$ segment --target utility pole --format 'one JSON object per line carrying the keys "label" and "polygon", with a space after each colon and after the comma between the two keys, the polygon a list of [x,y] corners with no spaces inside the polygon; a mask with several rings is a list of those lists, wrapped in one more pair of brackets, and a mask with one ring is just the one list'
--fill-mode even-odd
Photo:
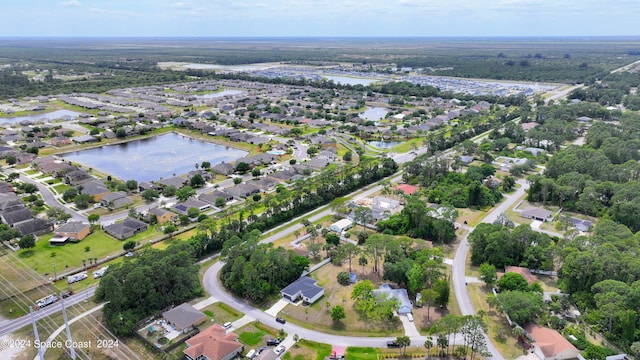
{"label": "utility pole", "polygon": [[[34,332],[35,342],[40,345],[40,340],[38,331],[34,315],[33,308],[32,306],[29,306],[29,310],[33,328]],[[44,360],[44,355],[42,346],[38,346],[38,352],[39,358],[40,360]]]}
{"label": "utility pole", "polygon": [[76,359],[76,355],[73,341],[72,339],[68,321],[66,310],[64,303],[64,299],[61,295],[61,304],[63,315],[66,331],[67,336],[70,346],[69,351],[70,349],[70,357],[74,360]]}

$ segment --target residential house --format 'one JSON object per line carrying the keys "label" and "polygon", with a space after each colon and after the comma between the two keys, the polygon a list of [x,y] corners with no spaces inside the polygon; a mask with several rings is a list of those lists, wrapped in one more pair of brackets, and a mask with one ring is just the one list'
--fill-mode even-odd
{"label": "residential house", "polygon": [[73,186],[78,185],[93,178],[85,171],[76,167],[75,169],[70,169],[70,171],[65,172],[64,177],[64,181],[68,184]]}
{"label": "residential house", "polygon": [[197,310],[191,305],[187,303],[184,303],[180,305],[162,313],[163,319],[177,330],[183,333],[187,333],[196,326],[206,321],[206,316],[201,312]]}
{"label": "residential house", "polygon": [[416,186],[408,184],[401,184],[395,187],[396,190],[400,191],[405,195],[412,195],[417,192],[419,188]]}
{"label": "residential house", "polygon": [[162,225],[168,222],[174,222],[178,220],[178,215],[166,209],[156,207],[148,210],[148,213],[147,218],[149,218],[153,215],[155,215],[158,224]]}
{"label": "residential house", "polygon": [[[505,273],[516,273],[522,275],[529,285],[530,285],[537,281],[537,277],[531,273],[529,269],[517,266],[506,266],[505,269]],[[500,277],[504,274],[499,274],[498,277]]]}
{"label": "residential house", "polygon": [[324,295],[324,288],[317,285],[317,281],[309,277],[304,276],[298,279],[280,291],[284,298],[292,302],[295,302],[301,299],[306,303],[312,304]]}
{"label": "residential house", "polygon": [[227,176],[233,174],[235,170],[235,168],[232,164],[228,163],[221,163],[211,167],[211,170],[215,173],[216,173]]}
{"label": "residential house", "polygon": [[21,207],[13,210],[0,213],[0,218],[2,222],[12,227],[16,224],[32,219],[33,215],[29,209],[25,207]]}
{"label": "residential house", "polygon": [[348,219],[342,219],[330,225],[330,230],[333,231],[340,233],[352,227],[354,222]]}
{"label": "residential house", "polygon": [[559,360],[580,358],[580,351],[574,346],[558,332],[552,329],[544,327],[534,323],[529,323],[523,327],[523,328],[530,339],[533,340],[534,354],[541,360]]}
{"label": "residential house", "polygon": [[222,198],[227,202],[232,201],[234,197],[232,195],[220,190],[213,190],[215,191],[203,194],[202,194],[198,196],[198,200],[208,203],[215,206],[217,198]]}
{"label": "residential house", "polygon": [[268,177],[262,177],[257,180],[251,181],[251,184],[259,188],[261,192],[262,191],[265,192],[270,190],[274,188],[274,187],[280,182],[276,180]]}
{"label": "residential house", "polygon": [[79,144],[83,144],[87,143],[96,142],[97,140],[98,139],[93,136],[89,135],[79,135],[81,136],[72,137],[71,140],[76,143]]}
{"label": "residential house", "polygon": [[242,353],[244,348],[242,344],[237,341],[238,337],[236,334],[232,333],[227,334],[225,329],[222,326],[215,324],[196,335],[186,341],[186,347],[183,352],[187,360],[230,360],[236,357]]}
{"label": "residential house", "polygon": [[123,240],[132,236],[147,229],[148,225],[141,221],[134,218],[128,217],[123,221],[108,225],[102,228],[109,234],[118,239]]}
{"label": "residential house", "polygon": [[400,211],[401,210],[400,201],[378,196],[374,198],[371,207],[371,213],[374,220],[377,221],[388,218],[391,215]]}
{"label": "residential house", "polygon": [[110,192],[105,184],[98,180],[92,180],[82,184],[80,187],[80,193],[92,196],[95,202],[100,202],[102,199],[102,197]]}
{"label": "residential house", "polygon": [[162,187],[170,186],[174,186],[177,190],[181,188],[187,184],[188,180],[184,178],[176,176],[165,179],[162,179],[156,182]]}
{"label": "residential house", "polygon": [[31,219],[15,224],[14,227],[20,232],[21,236],[30,235],[40,235],[49,232],[51,227],[49,223],[45,220],[37,218],[31,218]]}
{"label": "residential house", "polygon": [[91,230],[90,225],[79,221],[70,221],[60,226],[54,230],[54,235],[57,236],[65,237],[72,241],[79,241],[85,238],[90,234]]}
{"label": "residential house", "polygon": [[117,209],[128,206],[134,203],[132,198],[128,197],[126,193],[118,191],[119,192],[111,192],[104,195],[100,201],[101,206],[110,209]]}
{"label": "residential house", "polygon": [[570,218],[569,220],[575,229],[581,232],[588,232],[592,228],[592,224],[590,221],[576,218]]}
{"label": "residential house", "polygon": [[260,193],[260,189],[257,187],[248,183],[244,184],[239,184],[229,188],[226,188],[225,191],[232,195],[236,198],[242,198],[250,196],[256,194]]}
{"label": "residential house", "polygon": [[211,204],[193,198],[189,198],[183,202],[176,203],[175,205],[170,208],[182,214],[187,215],[189,208],[195,208],[200,212],[205,211],[211,208]]}
{"label": "residential house", "polygon": [[406,289],[401,288],[399,289],[393,289],[390,284],[386,283],[382,285],[381,284],[380,288],[373,290],[372,293],[375,297],[390,298],[395,298],[400,302],[400,306],[397,312],[400,315],[404,315],[412,312],[413,306],[412,302],[410,300]]}
{"label": "residential house", "polygon": [[552,214],[550,211],[543,209],[531,207],[524,210],[520,213],[522,217],[539,221],[542,221],[547,222],[552,221]]}

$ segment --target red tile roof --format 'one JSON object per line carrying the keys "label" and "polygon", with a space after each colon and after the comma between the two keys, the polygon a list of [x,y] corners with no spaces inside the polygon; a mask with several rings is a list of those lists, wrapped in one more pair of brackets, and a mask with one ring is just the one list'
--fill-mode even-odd
{"label": "red tile roof", "polygon": [[536,324],[530,323],[525,326],[524,329],[534,341],[536,346],[539,347],[547,358],[554,357],[560,353],[568,351],[575,352],[577,357],[578,351],[572,344],[556,331],[552,329],[540,326]]}
{"label": "red tile roof", "polygon": [[400,184],[395,188],[401,191],[406,195],[411,195],[415,193],[418,189],[418,187],[408,184]]}
{"label": "red tile roof", "polygon": [[183,352],[192,359],[198,358],[198,356],[203,355],[212,360],[219,360],[242,348],[242,344],[236,341],[238,337],[236,334],[232,333],[226,334],[226,331],[219,325],[213,325],[186,341],[188,347]]}
{"label": "red tile roof", "polygon": [[523,276],[527,281],[529,285],[537,281],[537,277],[531,273],[529,269],[521,267],[513,266],[509,266],[505,267],[505,272],[508,273],[517,273]]}

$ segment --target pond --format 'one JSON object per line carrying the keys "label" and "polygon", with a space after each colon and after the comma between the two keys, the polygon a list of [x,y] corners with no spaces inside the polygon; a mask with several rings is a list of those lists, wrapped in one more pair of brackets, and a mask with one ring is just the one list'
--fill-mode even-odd
{"label": "pond", "polygon": [[231,96],[243,94],[246,92],[239,90],[222,90],[224,91],[214,93],[202,94],[194,95],[198,99],[212,99],[227,96]]}
{"label": "pond", "polygon": [[366,143],[374,147],[382,149],[387,149],[392,148],[403,143],[400,141],[369,141]]}
{"label": "pond", "polygon": [[359,114],[359,117],[363,119],[368,120],[377,121],[383,119],[387,115],[389,111],[385,108],[379,107],[371,107],[373,108],[368,108],[363,112]]}
{"label": "pond", "polygon": [[200,164],[204,161],[209,161],[213,166],[223,162],[230,162],[247,155],[247,151],[232,148],[187,137],[176,133],[169,133],[162,135],[124,143],[73,152],[62,155],[66,160],[75,162],[113,176],[124,181],[128,180],[145,181],[157,180],[183,174],[195,169],[195,163]]}
{"label": "pond", "polygon": [[49,120],[64,119],[64,120],[77,118],[81,113],[73,111],[67,110],[57,110],[52,112],[32,115],[13,117],[0,118],[0,123],[4,123],[15,124],[26,120],[35,122],[39,120]]}
{"label": "pond", "polygon": [[380,81],[379,79],[369,78],[348,77],[346,76],[337,76],[323,75],[326,79],[331,80],[336,84],[349,85],[364,85],[364,86]]}

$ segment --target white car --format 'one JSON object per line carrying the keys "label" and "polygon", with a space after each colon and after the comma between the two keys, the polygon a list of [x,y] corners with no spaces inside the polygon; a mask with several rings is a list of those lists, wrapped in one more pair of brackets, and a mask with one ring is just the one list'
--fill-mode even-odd
{"label": "white car", "polygon": [[277,355],[281,355],[285,351],[285,347],[284,345],[281,345],[277,346],[274,350],[274,351]]}

